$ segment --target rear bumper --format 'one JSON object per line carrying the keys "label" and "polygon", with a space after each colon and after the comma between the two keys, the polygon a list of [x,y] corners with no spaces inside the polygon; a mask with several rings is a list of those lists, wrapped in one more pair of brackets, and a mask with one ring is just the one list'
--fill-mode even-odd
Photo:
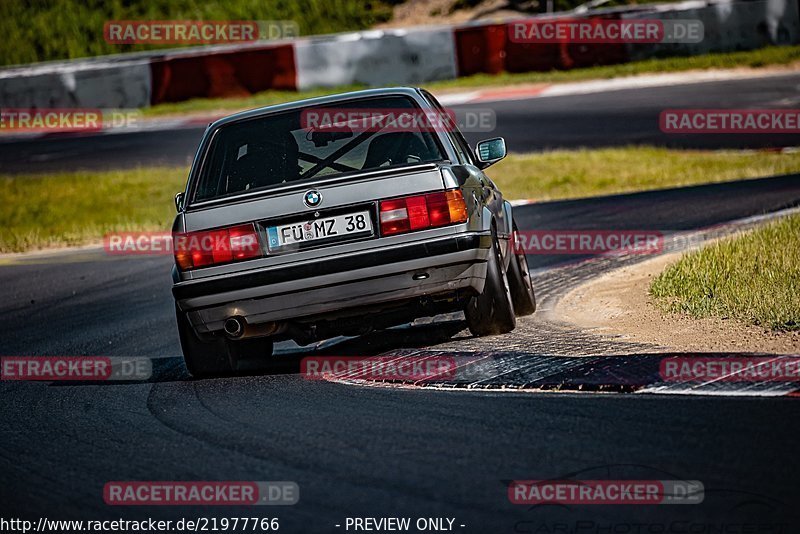
{"label": "rear bumper", "polygon": [[[201,333],[221,330],[225,319],[234,315],[245,317],[250,324],[289,320],[312,315],[316,316],[364,306],[411,299],[469,288],[482,292],[486,274],[486,262],[491,244],[491,235],[482,233],[467,233],[307,262],[203,280],[181,282],[173,286],[173,294],[180,308],[185,311],[196,330]],[[428,277],[419,277],[424,272]]]}

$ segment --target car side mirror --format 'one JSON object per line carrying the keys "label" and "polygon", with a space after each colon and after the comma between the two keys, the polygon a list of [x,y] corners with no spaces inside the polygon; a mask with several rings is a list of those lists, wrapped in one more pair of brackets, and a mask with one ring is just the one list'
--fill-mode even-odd
{"label": "car side mirror", "polygon": [[184,205],[185,192],[180,192],[175,195],[174,199],[175,207],[178,212],[182,212]]}
{"label": "car side mirror", "polygon": [[495,138],[481,141],[476,145],[476,152],[478,160],[481,164],[481,168],[485,168],[504,158],[507,153],[505,141],[502,137]]}

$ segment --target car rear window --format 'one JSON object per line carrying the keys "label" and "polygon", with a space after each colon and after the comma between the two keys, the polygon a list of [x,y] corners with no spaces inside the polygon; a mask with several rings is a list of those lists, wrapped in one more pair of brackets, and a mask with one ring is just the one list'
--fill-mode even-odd
{"label": "car rear window", "polygon": [[384,110],[390,114],[401,113],[420,114],[420,107],[410,98],[402,95],[376,98],[349,100],[316,107],[309,107],[229,124],[219,129],[214,136],[193,195],[193,202],[199,202],[264,189],[286,183],[394,166],[401,166],[443,160],[442,152],[430,128],[417,124],[403,126],[402,130],[395,128],[374,127],[367,130],[352,127],[346,122],[333,129],[317,128],[309,118],[309,112],[328,117],[339,111]]}

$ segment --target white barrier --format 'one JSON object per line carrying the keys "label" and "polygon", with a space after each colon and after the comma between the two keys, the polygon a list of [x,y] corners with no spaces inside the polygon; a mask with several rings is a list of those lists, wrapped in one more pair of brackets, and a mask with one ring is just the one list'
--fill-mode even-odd
{"label": "white barrier", "polygon": [[626,19],[659,19],[664,20],[685,19],[696,19],[702,21],[704,28],[704,39],[699,43],[666,43],[629,45],[630,60],[637,60],[670,55],[696,55],[714,52],[726,52],[754,49],[769,45],[786,45],[800,42],[800,20],[797,0],[764,0],[743,2],[724,1],[710,4],[693,2],[684,4],[687,8],[679,4],[672,9],[662,9],[656,12],[639,12],[622,15]]}
{"label": "white barrier", "polygon": [[109,63],[97,62],[65,63],[44,65],[33,67],[22,67],[0,71],[0,107],[26,108],[62,107],[69,108],[137,108],[150,106],[151,81],[150,61],[145,60]]}
{"label": "white barrier", "polygon": [[405,85],[434,80],[451,79],[456,77],[456,61],[454,41],[451,27],[426,30],[398,30],[372,31],[338,35],[322,39],[300,39],[295,44],[295,57],[297,73],[297,86],[300,90],[315,87],[331,87],[355,84],[375,86],[398,84]]}

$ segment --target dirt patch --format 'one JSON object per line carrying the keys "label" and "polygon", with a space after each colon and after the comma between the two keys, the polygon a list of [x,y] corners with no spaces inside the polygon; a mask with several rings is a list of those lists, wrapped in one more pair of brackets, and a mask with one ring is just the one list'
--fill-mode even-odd
{"label": "dirt patch", "polygon": [[468,22],[478,20],[501,20],[518,17],[525,14],[516,10],[505,0],[485,0],[472,7],[465,7],[454,0],[408,0],[394,7],[392,21],[376,25],[375,28],[396,28],[437,24],[451,24]]}
{"label": "dirt patch", "polygon": [[570,291],[556,305],[552,313],[554,319],[574,324],[593,333],[633,342],[653,344],[667,351],[757,352],[783,354],[800,354],[800,332],[780,333],[722,318],[707,318],[697,319],[681,314],[665,314],[657,308],[648,293],[650,281],[672,263],[681,258],[681,252],[657,257],[635,265],[617,269]]}

